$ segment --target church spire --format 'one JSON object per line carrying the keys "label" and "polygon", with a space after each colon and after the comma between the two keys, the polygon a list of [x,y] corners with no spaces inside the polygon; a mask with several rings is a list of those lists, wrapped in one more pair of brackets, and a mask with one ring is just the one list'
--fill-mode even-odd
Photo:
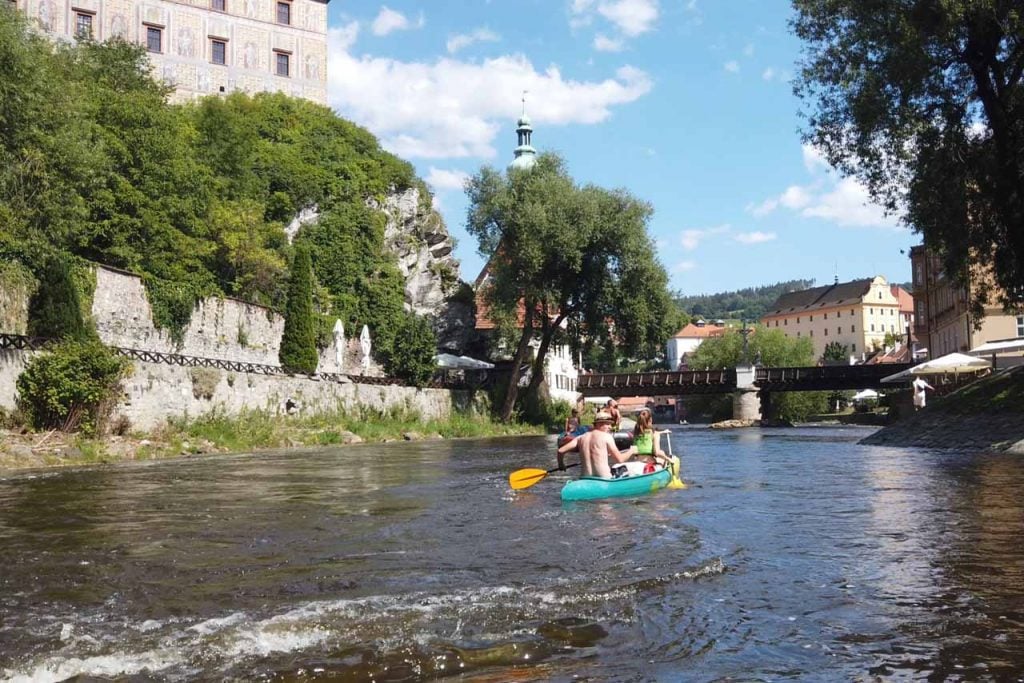
{"label": "church spire", "polygon": [[508,168],[527,169],[532,167],[536,160],[536,151],[531,145],[532,128],[530,119],[526,112],[526,95],[528,91],[524,90],[522,96],[522,113],[517,123],[518,146],[514,149],[514,158]]}

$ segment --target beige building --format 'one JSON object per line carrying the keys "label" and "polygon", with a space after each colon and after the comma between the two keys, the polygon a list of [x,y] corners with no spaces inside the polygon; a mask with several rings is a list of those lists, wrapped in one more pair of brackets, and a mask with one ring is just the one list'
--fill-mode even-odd
{"label": "beige building", "polygon": [[40,30],[56,39],[68,40],[83,34],[101,42],[115,36],[143,44],[151,55],[154,76],[174,86],[174,102],[217,93],[276,91],[326,104],[326,46],[327,0],[17,0],[13,2],[33,20]]}
{"label": "beige building", "polygon": [[[915,308],[915,333],[921,345],[926,347],[930,358],[936,358],[954,352],[965,352],[988,342],[1024,337],[1024,315],[1008,315],[995,302],[995,293],[990,299],[979,329],[975,329],[975,321],[969,309],[967,290],[947,277],[938,257],[928,252],[922,244],[911,248],[910,255],[911,260]],[[976,270],[970,274],[968,287],[976,286],[983,274]]]}
{"label": "beige building", "polygon": [[887,333],[905,335],[900,308],[899,296],[882,275],[872,278],[840,283],[783,294],[760,321],[768,328],[781,330],[789,337],[807,337],[812,339],[816,356],[820,357],[830,342],[838,342],[846,346],[848,354],[859,357],[881,347]]}

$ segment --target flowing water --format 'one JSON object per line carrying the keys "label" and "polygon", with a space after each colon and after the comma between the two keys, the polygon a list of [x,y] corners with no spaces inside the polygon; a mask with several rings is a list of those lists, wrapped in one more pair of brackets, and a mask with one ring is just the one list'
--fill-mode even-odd
{"label": "flowing water", "polygon": [[187,460],[11,475],[0,481],[0,678],[18,680],[423,680],[447,676],[466,681],[1019,680],[1024,676],[1024,457],[857,446],[867,431],[858,428],[717,431],[677,428],[671,436],[690,488],[617,501],[562,504],[558,490],[572,469],[519,492],[510,491],[506,477],[515,468],[553,465],[552,437],[432,442]]}

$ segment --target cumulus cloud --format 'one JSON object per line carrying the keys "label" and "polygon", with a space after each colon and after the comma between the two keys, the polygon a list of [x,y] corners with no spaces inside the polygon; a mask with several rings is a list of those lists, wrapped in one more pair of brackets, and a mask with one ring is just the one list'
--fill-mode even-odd
{"label": "cumulus cloud", "polygon": [[689,229],[683,230],[680,236],[680,242],[684,249],[691,251],[696,249],[702,241],[708,237],[729,232],[732,227],[728,224],[722,224],[714,227],[695,229]]}
{"label": "cumulus cloud", "polygon": [[[474,64],[445,57],[432,62],[408,62],[383,57],[351,55],[351,34],[343,29],[329,31],[328,103],[346,117],[370,129],[388,150],[407,158],[493,157],[496,153],[493,142],[503,128],[509,136],[506,145],[513,144],[512,122],[520,107],[520,93],[526,89],[535,95],[528,108],[535,125],[595,124],[607,120],[615,106],[637,101],[651,90],[653,82],[646,72],[626,65],[612,75],[601,80],[582,81],[566,78],[555,65],[540,70],[521,54],[501,56]],[[542,142],[543,128],[535,136],[535,142]]]}
{"label": "cumulus cloud", "polygon": [[431,166],[425,180],[435,191],[456,190],[461,190],[465,187],[465,183],[468,179],[469,175],[463,171],[452,169],[441,169]]}
{"label": "cumulus cloud", "polygon": [[774,240],[777,238],[776,233],[772,232],[753,231],[748,233],[740,233],[735,236],[735,241],[740,243],[749,245],[762,243]]}
{"label": "cumulus cloud", "polygon": [[412,22],[402,13],[391,9],[386,6],[382,6],[377,16],[372,23],[371,28],[374,35],[383,36],[395,31],[416,28],[420,28],[424,25],[425,20],[422,14],[416,22]]}
{"label": "cumulus cloud", "polygon": [[733,73],[739,73],[740,69],[739,63],[735,60],[731,60],[722,65],[726,72]]}
{"label": "cumulus cloud", "polygon": [[779,209],[787,209],[805,218],[819,218],[842,226],[898,228],[902,226],[896,216],[887,215],[883,208],[872,202],[867,190],[857,179],[850,177],[842,178],[830,167],[822,154],[812,146],[804,144],[802,152],[804,166],[814,179],[809,184],[788,186],[780,195],[746,207],[753,216],[763,217]]}
{"label": "cumulus cloud", "polygon": [[593,45],[596,50],[606,52],[618,52],[622,50],[624,46],[624,41],[620,39],[613,39],[599,33],[594,37]]}
{"label": "cumulus cloud", "polygon": [[478,42],[496,42],[500,40],[500,36],[486,27],[480,27],[466,34],[460,34],[450,37],[446,44],[447,50],[451,55],[466,47]]}
{"label": "cumulus cloud", "polygon": [[[658,0],[572,0],[570,7],[570,26],[575,29],[590,25],[599,17],[611,24],[614,29],[626,37],[632,38],[653,30],[660,14]],[[595,37],[595,48],[599,42]],[[604,43],[612,39],[605,38]]]}
{"label": "cumulus cloud", "polygon": [[334,49],[342,51],[348,51],[355,43],[358,37],[360,26],[357,21],[353,21],[345,25],[338,27],[333,27],[328,29],[328,42]]}

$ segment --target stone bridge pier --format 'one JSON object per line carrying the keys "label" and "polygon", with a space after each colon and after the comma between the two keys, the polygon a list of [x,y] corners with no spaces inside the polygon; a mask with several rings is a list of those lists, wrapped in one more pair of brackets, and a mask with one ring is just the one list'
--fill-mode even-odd
{"label": "stone bridge pier", "polygon": [[755,385],[756,377],[756,367],[752,365],[741,365],[736,367],[736,389],[733,393],[733,419],[740,420],[760,420],[762,415],[759,388]]}

